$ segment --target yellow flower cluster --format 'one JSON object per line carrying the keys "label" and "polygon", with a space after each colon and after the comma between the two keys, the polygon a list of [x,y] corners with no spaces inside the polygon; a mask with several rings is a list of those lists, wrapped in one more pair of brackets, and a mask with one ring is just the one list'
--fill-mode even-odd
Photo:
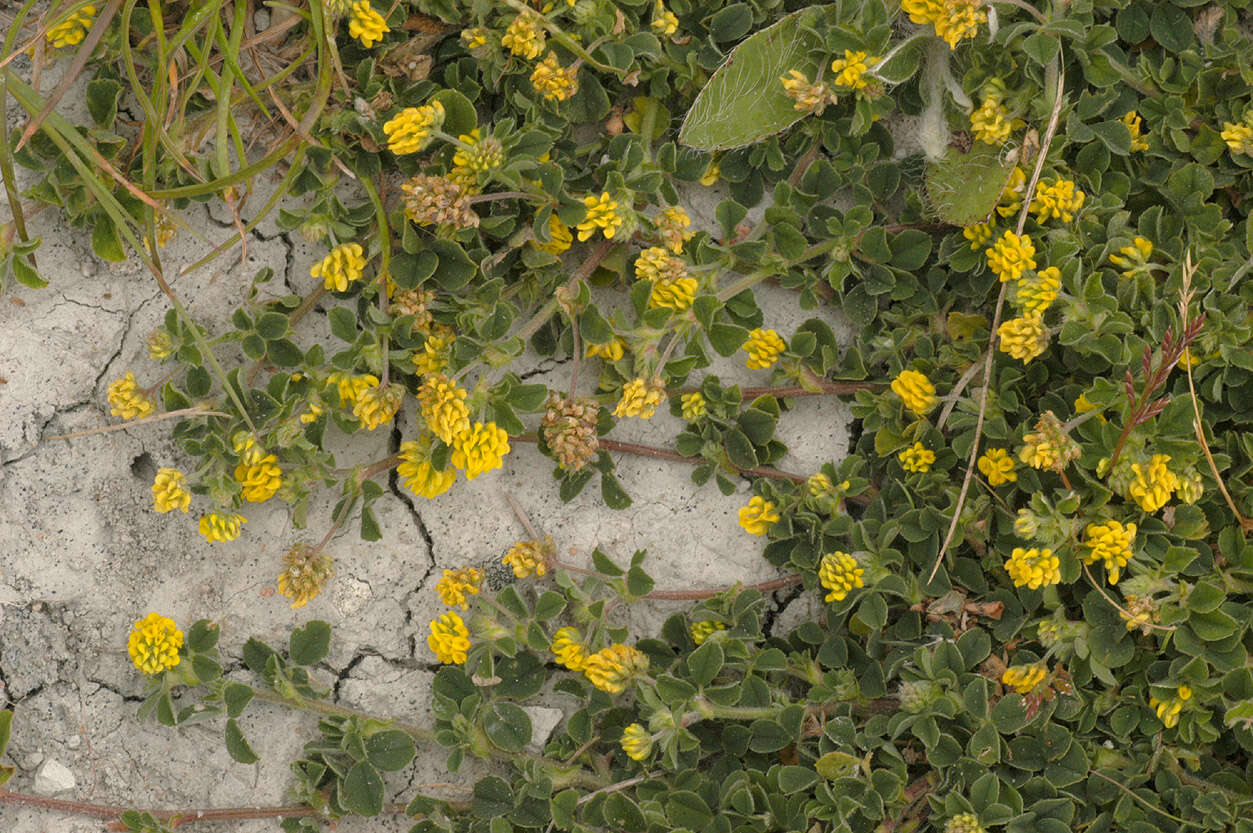
{"label": "yellow flower cluster", "polygon": [[1009,559],[1005,562],[1004,567],[1016,587],[1027,587],[1031,589],[1037,589],[1059,583],[1061,579],[1059,558],[1053,555],[1051,549],[1045,548],[1014,548]]}
{"label": "yellow flower cluster", "polygon": [[1057,298],[1061,284],[1061,276],[1059,268],[1050,266],[1032,273],[1024,275],[1017,280],[1015,300],[1016,304],[1028,314],[1042,314]]}
{"label": "yellow flower cluster", "polygon": [[891,391],[899,397],[908,409],[919,416],[923,416],[933,408],[936,402],[936,389],[924,373],[913,370],[903,370],[893,381],[890,386]]}
{"label": "yellow flower cluster", "polygon": [[49,28],[45,35],[45,40],[48,45],[58,49],[79,44],[84,38],[93,20],[96,10],[94,6],[90,5],[83,7],[63,21]]}
{"label": "yellow flower cluster", "polygon": [[1147,150],[1149,147],[1147,140],[1142,136],[1142,122],[1141,118],[1137,112],[1133,110],[1127,112],[1124,116],[1122,120],[1128,129],[1131,139],[1130,151],[1134,152]]}
{"label": "yellow flower cluster", "polygon": [[584,220],[577,225],[579,242],[585,241],[594,235],[597,229],[601,229],[606,239],[612,239],[625,220],[618,211],[618,202],[612,198],[608,192],[603,192],[600,197],[589,195],[584,198],[586,213]]}
{"label": "yellow flower cluster", "polygon": [[184,635],[177,627],[174,621],[155,612],[151,612],[144,618],[134,623],[129,634],[127,648],[129,656],[137,669],[147,674],[157,674],[180,664],[179,650],[184,645]]}
{"label": "yellow flower cluster", "polygon": [[698,646],[703,645],[708,638],[718,631],[725,630],[726,626],[724,623],[714,620],[702,620],[692,624],[691,629],[691,635],[694,643]]}
{"label": "yellow flower cluster", "polygon": [[658,233],[663,243],[675,254],[680,254],[683,250],[684,244],[693,236],[693,232],[687,230],[691,227],[691,219],[682,207],[672,206],[664,209],[659,213],[655,221]]}
{"label": "yellow flower cluster", "polygon": [[566,626],[561,628],[554,634],[551,645],[551,649],[559,664],[573,671],[581,671],[587,659],[587,653],[582,640],[582,636],[576,627]]}
{"label": "yellow flower cluster", "polygon": [[1127,632],[1138,629],[1145,635],[1151,632],[1152,626],[1159,618],[1154,600],[1150,597],[1131,594],[1124,594],[1126,609],[1118,611],[1120,616],[1124,621]]}
{"label": "yellow flower cluster", "polygon": [[772,367],[786,349],[786,344],[779,334],[773,329],[756,328],[749,332],[749,337],[741,347],[748,355],[745,366],[750,369],[766,369]]}
{"label": "yellow flower cluster", "polygon": [[998,276],[1001,282],[1019,279],[1025,270],[1037,268],[1034,258],[1036,251],[1030,237],[1024,234],[1020,236],[1007,229],[996,243],[985,251],[989,266]]}
{"label": "yellow flower cluster", "polygon": [[353,406],[353,415],[370,431],[390,422],[398,411],[404,396],[404,389],[402,385],[388,384],[368,387],[359,394]]}
{"label": "yellow flower cluster", "polygon": [[635,648],[620,643],[616,643],[587,657],[582,670],[587,679],[597,688],[610,694],[621,694],[632,679],[647,672],[649,667],[648,657]]}
{"label": "yellow flower cluster", "polygon": [[463,29],[460,34],[460,40],[468,50],[474,50],[486,46],[489,33],[484,27],[471,27],[471,28]]}
{"label": "yellow flower cluster", "polygon": [[953,816],[946,822],[944,829],[944,833],[986,833],[986,830],[974,813],[961,813]]}
{"label": "yellow flower cluster", "polygon": [[152,484],[152,491],[155,511],[165,514],[177,508],[186,514],[189,510],[192,495],[182,485],[183,475],[179,470],[171,468],[160,468],[157,473]]}
{"label": "yellow flower cluster", "polygon": [[1229,148],[1232,154],[1241,154],[1253,156],[1253,126],[1246,123],[1235,123],[1225,122],[1220,135]]}
{"label": "yellow flower cluster", "polygon": [[149,358],[155,361],[162,361],[172,355],[174,351],[174,345],[173,338],[169,331],[162,327],[150,333],[146,339]]}
{"label": "yellow flower cluster", "polygon": [[977,464],[979,471],[987,478],[990,485],[994,487],[1018,481],[1014,461],[1006,449],[1000,448],[987,449],[979,458]]}
{"label": "yellow flower cluster", "polygon": [[352,4],[349,25],[349,32],[350,36],[359,40],[366,49],[370,49],[376,43],[382,40],[383,36],[390,31],[383,16],[375,11],[368,0],[359,0]]}
{"label": "yellow flower cluster", "polygon": [[636,761],[642,761],[650,756],[653,745],[653,738],[646,728],[638,723],[633,723],[624,728],[620,742],[620,746],[628,757]]}
{"label": "yellow flower cluster", "polygon": [[112,415],[121,417],[126,420],[145,417],[153,413],[156,408],[155,403],[139,389],[133,372],[129,371],[123,376],[111,383],[107,389],[107,396]]}
{"label": "yellow flower cluster", "polygon": [[[1099,407],[1086,398],[1086,392],[1075,399],[1073,404],[1076,415],[1083,414],[1097,409]],[[1098,413],[1097,419],[1102,422],[1107,422],[1106,418],[1102,415]]]}
{"label": "yellow flower cluster", "polygon": [[209,542],[227,542],[235,540],[240,536],[242,524],[247,522],[245,517],[236,513],[219,513],[215,512],[204,515],[199,519],[198,528],[201,535]]}
{"label": "yellow flower cluster", "polygon": [[821,586],[830,591],[825,597],[825,602],[843,601],[852,589],[864,587],[863,576],[865,571],[850,554],[840,551],[825,554],[819,564],[818,575]]}
{"label": "yellow flower cluster", "polygon": [[563,67],[555,53],[550,50],[543,60],[536,65],[531,76],[531,83],[546,100],[564,101],[572,97],[578,90],[577,71],[575,66]]}
{"label": "yellow flower cluster", "polygon": [[327,376],[327,385],[335,385],[341,406],[345,408],[351,408],[362,394],[368,389],[378,385],[379,379],[371,374],[357,375],[345,373],[333,373]]}
{"label": "yellow flower cluster", "polygon": [[637,378],[626,383],[623,387],[620,400],[613,412],[614,417],[639,417],[645,419],[651,418],[660,404],[665,401],[666,395],[663,383],[658,377],[647,382],[642,378]]}
{"label": "yellow flower cluster", "polygon": [[825,474],[821,472],[817,472],[808,478],[806,484],[809,495],[814,498],[823,498],[831,496],[834,491],[834,486],[830,478]]}
{"label": "yellow flower cluster", "polygon": [[419,390],[418,397],[420,412],[432,433],[447,445],[453,445],[456,438],[470,431],[469,410],[466,402],[467,392],[442,374],[432,374],[425,378]]}
{"label": "yellow flower cluster", "polygon": [[971,130],[977,140],[990,145],[999,146],[1009,138],[1012,132],[1012,124],[1009,113],[1002,104],[999,96],[990,95],[985,98],[980,106],[971,113]]}
{"label": "yellow flower cluster", "polygon": [[933,23],[937,35],[948,43],[951,49],[955,49],[960,40],[976,37],[979,24],[987,21],[987,12],[984,6],[984,0],[902,0],[901,9],[909,15],[912,22],[919,24]]}
{"label": "yellow flower cluster", "polygon": [[448,175],[448,179],[461,187],[466,194],[478,194],[481,190],[479,179],[480,174],[486,174],[500,167],[504,161],[503,145],[494,137],[482,138],[480,128],[475,128],[468,134],[460,134],[453,158],[453,166]]}
{"label": "yellow flower cluster", "polygon": [[1164,701],[1159,700],[1155,697],[1150,696],[1149,704],[1165,728],[1172,728],[1178,724],[1180,715],[1184,705],[1192,696],[1192,691],[1188,685],[1180,685],[1177,689],[1176,696]]}
{"label": "yellow flower cluster", "polygon": [[855,51],[845,49],[843,58],[832,60],[831,71],[836,73],[835,80],[836,84],[856,90],[866,89],[870,81],[865,77],[868,70],[868,65],[877,63],[880,59],[876,56],[870,56],[864,51]]}
{"label": "yellow flower cluster", "polygon": [[935,453],[927,448],[920,442],[915,442],[915,444],[899,453],[898,458],[904,470],[908,472],[923,473],[929,471],[936,458]]}
{"label": "yellow flower cluster", "polygon": [[402,461],[397,468],[397,473],[405,487],[416,495],[428,499],[432,499],[449,490],[456,480],[456,469],[448,468],[442,471],[435,469],[431,461],[432,436],[424,434],[419,440],[402,442],[398,451]]}
{"label": "yellow flower cluster", "polygon": [[1084,203],[1086,196],[1082,190],[1078,189],[1074,181],[1060,178],[1049,184],[1041,183],[1034,194],[1029,210],[1036,215],[1037,221],[1042,224],[1049,219],[1060,219],[1065,223],[1071,222]]}
{"label": "yellow flower cluster", "polygon": [[283,568],[277,579],[278,593],[292,600],[291,609],[300,609],[320,594],[333,574],[333,563],[330,556],[306,544],[298,543],[283,556]]}
{"label": "yellow flower cluster", "polygon": [[473,567],[454,570],[445,569],[435,588],[442,603],[450,607],[459,607],[463,610],[468,609],[468,595],[478,595],[484,574],[482,570]]}
{"label": "yellow flower cluster", "polygon": [[533,540],[517,541],[501,560],[504,565],[511,567],[516,578],[526,578],[533,574],[541,578],[548,572],[548,554],[552,547],[551,540]]}
{"label": "yellow flower cluster", "polygon": [[469,631],[459,615],[450,611],[432,620],[430,624],[431,632],[428,637],[428,646],[442,664],[465,664],[470,646]]}
{"label": "yellow flower cluster", "polygon": [[1046,677],[1046,668],[1040,664],[1011,666],[1004,671],[1001,678],[1002,683],[1013,688],[1019,695],[1027,695],[1039,685]]}
{"label": "yellow flower cluster", "polygon": [[1043,353],[1049,344],[1049,333],[1043,322],[1042,314],[1036,313],[1009,320],[1001,324],[998,329],[999,349],[1026,364]]}
{"label": "yellow flower cluster", "polygon": [[1035,424],[1035,431],[1024,434],[1024,447],[1020,450],[1019,459],[1030,466],[1040,470],[1051,469],[1059,472],[1071,461],[1079,457],[1080,451],[1077,443],[1069,437],[1060,421],[1052,411],[1046,411]]}
{"label": "yellow flower cluster", "polygon": [[384,132],[387,138],[389,150],[396,155],[415,154],[425,148],[438,130],[442,127],[445,117],[445,110],[441,102],[433,101],[420,107],[407,107],[383,125]]}
{"label": "yellow flower cluster", "polygon": [[1026,185],[1026,174],[1022,168],[1016,166],[1011,172],[997,205],[996,212],[1002,217],[1008,217],[1018,212],[1021,207]]}
{"label": "yellow flower cluster", "polygon": [[254,446],[246,449],[240,464],[234,469],[234,479],[241,484],[241,495],[246,501],[258,503],[271,499],[282,485],[282,473],[276,454],[266,454],[260,449]]}
{"label": "yellow flower cluster", "polygon": [[549,215],[548,224],[550,239],[546,244],[535,240],[529,242],[535,248],[556,255],[560,255],[571,247],[573,240],[571,229],[563,223],[555,212]]}
{"label": "yellow flower cluster", "polygon": [[620,338],[615,336],[611,341],[603,344],[589,344],[586,351],[586,355],[593,357],[598,357],[610,362],[615,362],[621,360],[625,354],[625,342]]}
{"label": "yellow flower cluster", "polygon": [[1149,258],[1153,251],[1153,243],[1144,237],[1137,236],[1133,239],[1132,243],[1119,249],[1119,254],[1110,254],[1109,259],[1111,264],[1122,269],[1121,276],[1127,279],[1148,271]]}
{"label": "yellow flower cluster", "polygon": [[451,330],[444,332],[432,332],[426,335],[423,346],[420,351],[415,351],[412,357],[412,361],[418,374],[424,376],[440,373],[446,369],[449,364],[452,344],[455,340],[455,334]]}
{"label": "yellow flower cluster", "polygon": [[1146,512],[1154,512],[1164,506],[1179,485],[1179,477],[1166,466],[1172,458],[1168,455],[1154,454],[1146,464],[1134,463],[1129,467],[1133,478],[1127,489],[1128,495]]}
{"label": "yellow flower cluster", "polygon": [[984,248],[993,235],[995,230],[995,225],[994,221],[990,220],[963,228],[963,236],[969,241],[970,249],[974,251]]}
{"label": "yellow flower cluster", "polygon": [[543,51],[545,43],[545,32],[539,27],[532,14],[519,14],[510,22],[502,39],[502,45],[514,55],[530,60],[536,59]]}
{"label": "yellow flower cluster", "polygon": [[1118,584],[1121,569],[1126,566],[1132,556],[1131,548],[1138,528],[1134,523],[1124,525],[1117,521],[1111,520],[1104,523],[1094,523],[1087,526],[1085,531],[1086,539],[1083,545],[1089,549],[1084,556],[1085,563],[1090,564],[1103,561],[1111,584]]}
{"label": "yellow flower cluster", "polygon": [[454,466],[465,471],[466,480],[472,481],[480,475],[503,465],[503,457],[510,452],[507,432],[492,422],[485,424],[477,421],[471,430],[463,433],[454,438],[453,449],[450,459]]}
{"label": "yellow flower cluster", "polygon": [[689,422],[694,422],[706,416],[707,412],[707,403],[701,392],[694,392],[683,394],[680,399],[682,418]]}
{"label": "yellow flower cluster", "polygon": [[656,0],[654,7],[653,18],[649,26],[657,36],[668,37],[675,34],[679,26],[677,16],[666,8],[663,0]]}
{"label": "yellow flower cluster", "polygon": [[757,536],[762,536],[766,534],[771,526],[780,519],[780,515],[776,512],[774,503],[759,496],[754,496],[746,506],[740,508],[738,512],[738,523],[748,533]]}
{"label": "yellow flower cluster", "polygon": [[366,260],[363,255],[363,247],[357,243],[345,243],[337,246],[319,262],[313,265],[310,271],[311,277],[322,277],[325,289],[342,292],[346,291],[349,285],[362,277]]}
{"label": "yellow flower cluster", "polygon": [[652,286],[648,303],[650,308],[662,307],[682,311],[690,307],[698,290],[698,281],[688,275],[686,265],[682,259],[670,253],[666,248],[657,246],[644,249],[637,258],[635,265],[636,279],[652,281]]}

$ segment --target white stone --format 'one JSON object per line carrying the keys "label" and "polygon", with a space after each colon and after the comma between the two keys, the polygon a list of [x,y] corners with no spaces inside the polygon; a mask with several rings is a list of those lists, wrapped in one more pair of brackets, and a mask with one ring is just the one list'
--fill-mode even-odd
{"label": "white stone", "polygon": [[525,748],[529,751],[537,753],[541,752],[548,739],[564,717],[564,713],[561,709],[539,706],[523,706],[522,710],[526,712],[532,723],[532,736],[531,743]]}
{"label": "white stone", "polygon": [[33,789],[36,794],[51,796],[71,790],[76,786],[76,780],[74,774],[64,765],[54,759],[47,759],[40,766],[35,775]]}

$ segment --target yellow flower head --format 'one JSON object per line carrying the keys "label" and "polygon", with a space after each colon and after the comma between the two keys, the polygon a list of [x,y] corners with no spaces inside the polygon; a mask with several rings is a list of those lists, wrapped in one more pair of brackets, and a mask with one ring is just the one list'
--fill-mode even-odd
{"label": "yellow flower head", "polygon": [[283,568],[277,579],[278,593],[292,600],[291,609],[300,609],[321,593],[333,574],[333,561],[331,556],[306,544],[298,543],[283,556]]}
{"label": "yellow flower head", "polygon": [[157,674],[180,665],[179,649],[184,645],[184,635],[177,627],[174,621],[155,612],[151,612],[144,618],[134,623],[128,638],[128,653],[136,668],[147,674]]}
{"label": "yellow flower head", "polygon": [[511,567],[516,578],[527,578],[533,574],[538,577],[544,577],[548,570],[548,557],[553,548],[551,539],[546,539],[542,541],[537,539],[517,541],[501,560],[504,565]]}
{"label": "yellow flower head", "polygon": [[1122,120],[1127,127],[1131,137],[1131,144],[1130,149],[1132,152],[1148,150],[1149,146],[1147,141],[1142,135],[1142,122],[1141,118],[1135,110],[1126,112]]}
{"label": "yellow flower head", "polygon": [[420,107],[407,107],[384,124],[384,132],[387,138],[389,148],[395,156],[416,153],[425,148],[433,137],[434,132],[442,127],[445,117],[445,111],[441,102],[433,101]]}
{"label": "yellow flower head", "polygon": [[535,89],[547,100],[564,101],[572,97],[578,90],[577,71],[576,66],[562,67],[556,53],[549,51],[543,60],[536,65],[531,76],[531,82]]}
{"label": "yellow flower head", "polygon": [[1234,124],[1226,121],[1220,134],[1233,155],[1240,154],[1253,156],[1253,126],[1244,123]]}
{"label": "yellow flower head", "polygon": [[133,372],[128,371],[124,376],[111,383],[107,389],[107,396],[112,415],[121,417],[128,420],[147,416],[153,413],[156,408],[155,403],[139,389]]}
{"label": "yellow flower head", "polygon": [[1052,470],[1060,472],[1071,461],[1080,457],[1080,450],[1077,443],[1069,437],[1062,424],[1052,411],[1046,411],[1035,424],[1035,431],[1024,434],[1024,447],[1020,450],[1019,459],[1033,468],[1041,470]]}
{"label": "yellow flower head", "polygon": [[1119,254],[1110,254],[1109,259],[1111,264],[1122,269],[1121,276],[1127,279],[1148,271],[1149,261],[1153,251],[1153,243],[1144,237],[1137,236],[1133,239],[1132,243],[1119,249]]}
{"label": "yellow flower head", "polygon": [[720,164],[716,158],[710,161],[699,180],[700,184],[707,187],[716,183],[720,177]]}
{"label": "yellow flower head", "polygon": [[836,551],[823,556],[819,564],[818,575],[821,586],[830,591],[825,597],[825,602],[843,601],[852,589],[864,586],[863,577],[865,571],[849,553]]}
{"label": "yellow flower head", "polygon": [[162,361],[172,355],[174,351],[174,342],[171,333],[162,326],[149,334],[146,340],[149,358],[155,361]]}
{"label": "yellow flower head", "polygon": [[948,43],[951,49],[955,49],[961,40],[976,37],[979,24],[986,21],[987,15],[983,0],[902,0],[901,9],[910,16],[911,21],[917,24],[933,24],[937,35]]}
{"label": "yellow flower head", "polygon": [[482,570],[475,568],[463,568],[455,570],[445,569],[435,589],[442,603],[451,607],[459,607],[463,610],[468,609],[468,595],[478,595],[484,574]]}
{"label": "yellow flower head", "polygon": [[79,44],[85,37],[88,29],[91,25],[96,12],[94,5],[89,5],[83,7],[61,22],[49,28],[45,35],[45,42],[53,48],[58,49]]}
{"label": "yellow flower head", "polygon": [[620,643],[616,643],[587,657],[582,670],[587,679],[597,688],[611,694],[621,694],[631,680],[647,672],[649,668],[648,657],[635,648]]}
{"label": "yellow flower head", "polygon": [[943,833],[986,833],[986,829],[981,823],[976,815],[972,813],[960,813],[949,818],[945,825]]}
{"label": "yellow flower head", "polygon": [[453,445],[456,438],[470,431],[469,410],[466,402],[467,392],[442,374],[432,374],[425,378],[419,390],[418,396],[420,412],[432,433],[447,445]]}
{"label": "yellow flower head", "polygon": [[1176,496],[1186,504],[1195,504],[1202,496],[1204,492],[1204,485],[1200,474],[1194,470],[1179,476],[1179,482],[1176,488]]}
{"label": "yellow flower head", "polygon": [[1040,316],[1056,299],[1060,289],[1060,269],[1050,266],[1033,273],[1025,274],[1019,278],[1016,284],[1015,303],[1028,315],[1035,314]]}
{"label": "yellow flower head", "polygon": [[698,646],[702,645],[711,636],[715,633],[726,628],[725,624],[719,621],[713,620],[702,620],[692,624],[691,629],[691,635],[694,643]]}
{"label": "yellow flower head", "polygon": [[1089,551],[1083,556],[1087,565],[1103,560],[1111,584],[1117,584],[1121,570],[1128,563],[1132,556],[1131,547],[1134,541],[1137,529],[1135,524],[1124,525],[1117,521],[1111,520],[1104,523],[1094,523],[1088,525],[1085,532],[1086,538],[1084,545]]}
{"label": "yellow flower head", "polygon": [[1150,707],[1154,709],[1156,715],[1165,728],[1172,728],[1177,725],[1184,703],[1191,698],[1192,694],[1190,687],[1182,685],[1177,688],[1176,696],[1164,701],[1151,696],[1149,701]]}
{"label": "yellow flower head", "polygon": [[1124,620],[1127,632],[1139,629],[1146,635],[1152,630],[1151,625],[1155,623],[1159,617],[1157,613],[1155,601],[1150,597],[1138,596],[1132,594],[1124,594],[1126,609],[1119,611],[1120,618]]}
{"label": "yellow flower head", "polygon": [[861,90],[867,87],[869,82],[866,76],[870,64],[877,63],[880,59],[875,56],[868,56],[867,52],[845,49],[843,58],[835,59],[831,65],[831,71],[836,74],[835,79],[836,84],[856,90]]}
{"label": "yellow flower head", "polygon": [[510,452],[507,432],[492,422],[485,424],[477,421],[471,430],[454,438],[452,455],[450,459],[453,465],[465,472],[466,479],[472,481],[480,475],[503,465],[503,457]]}
{"label": "yellow flower head", "polygon": [[993,235],[995,230],[995,221],[989,219],[988,221],[963,228],[963,235],[970,243],[970,250],[975,251],[984,248]]}
{"label": "yellow flower head", "polygon": [[341,406],[347,408],[351,408],[366,390],[379,384],[378,378],[370,374],[356,375],[345,373],[334,373],[327,376],[327,385],[335,385]]}
{"label": "yellow flower head", "polygon": [[971,113],[971,131],[977,140],[990,145],[999,146],[1009,139],[1013,127],[1009,113],[1002,104],[999,97],[987,96],[979,107]]}
{"label": "yellow flower head", "polygon": [[170,468],[160,468],[154,479],[152,490],[155,510],[160,513],[167,513],[176,508],[186,514],[189,510],[192,495],[181,485],[184,475],[176,469]]}
{"label": "yellow flower head", "polygon": [[998,203],[996,210],[1001,217],[1008,217],[1016,213],[1020,210],[1026,185],[1026,174],[1022,168],[1016,166],[1011,172]]}
{"label": "yellow flower head", "polygon": [[620,746],[628,757],[636,761],[643,761],[651,754],[653,746],[653,738],[647,729],[639,723],[633,723],[624,728],[620,742]]}
{"label": "yellow flower head", "polygon": [[1056,584],[1061,580],[1059,559],[1052,554],[1052,550],[1047,548],[1014,548],[1009,559],[1005,562],[1004,566],[1015,586],[1035,589]]}
{"label": "yellow flower head", "polygon": [[242,524],[246,523],[244,516],[234,513],[214,513],[205,514],[200,518],[198,526],[200,534],[209,542],[228,542],[237,539],[241,533]]}
{"label": "yellow flower head", "polygon": [[647,382],[641,377],[626,383],[623,387],[620,400],[613,412],[614,417],[637,417],[650,420],[657,408],[666,398],[664,386],[659,377]]}
{"label": "yellow flower head", "polygon": [[404,387],[396,384],[390,384],[386,386],[373,386],[366,389],[357,397],[353,407],[353,415],[369,430],[373,430],[390,422],[398,411],[404,396]]}
{"label": "yellow flower head", "polygon": [[530,244],[535,248],[556,255],[560,255],[571,247],[573,240],[571,229],[563,223],[555,212],[549,215],[548,225],[550,237],[549,243],[541,243],[536,240],[531,240]]}
{"label": "yellow flower head", "polygon": [[586,208],[586,216],[577,226],[579,242],[585,241],[594,235],[598,228],[602,231],[606,239],[612,239],[623,224],[624,218],[618,211],[618,202],[612,198],[608,192],[603,192],[600,197],[590,195],[585,197],[583,201]]}
{"label": "yellow flower head", "polygon": [[[1088,400],[1085,392],[1075,399],[1073,404],[1076,415],[1084,414],[1097,409],[1097,405]],[[1098,414],[1096,418],[1103,423],[1107,421],[1103,415]]]}
{"label": "yellow flower head", "polygon": [[473,27],[471,28],[463,29],[460,34],[460,39],[467,49],[474,50],[482,47],[487,44],[489,32],[482,27]]}
{"label": "yellow flower head", "polygon": [[510,23],[502,40],[502,45],[514,55],[530,60],[536,59],[543,51],[545,43],[545,33],[536,22],[531,13],[517,15]]}
{"label": "yellow flower head", "polygon": [[786,344],[779,334],[773,329],[756,328],[749,332],[749,337],[741,347],[748,355],[745,366],[750,369],[766,369],[772,367],[786,349]]}
{"label": "yellow flower head", "polygon": [[397,468],[397,474],[404,486],[416,495],[428,499],[432,499],[442,494],[452,487],[456,479],[456,470],[450,467],[442,471],[435,469],[431,461],[431,447],[434,441],[430,435],[425,434],[416,441],[407,441],[400,444],[399,453],[402,461]]}
{"label": "yellow flower head", "polygon": [[599,357],[610,362],[615,362],[623,358],[625,354],[625,342],[620,338],[615,336],[611,341],[603,344],[588,344],[585,355],[593,357]]}
{"label": "yellow flower head", "polygon": [[648,303],[650,308],[662,307],[682,311],[691,306],[698,288],[698,281],[688,275],[686,264],[682,259],[672,254],[665,247],[650,247],[641,252],[635,263],[635,274],[638,279],[653,282]]}
{"label": "yellow flower head", "polygon": [[905,449],[899,453],[898,458],[904,470],[908,472],[923,473],[928,471],[936,459],[935,453],[924,447],[921,442],[917,442],[912,446]]}
{"label": "yellow flower head", "polygon": [[656,0],[654,7],[653,17],[650,26],[654,33],[663,37],[674,35],[678,28],[678,20],[675,14],[667,9],[663,0]]}
{"label": "yellow flower head", "polygon": [[672,206],[664,209],[659,213],[655,221],[658,233],[662,241],[675,254],[680,254],[683,250],[684,245],[694,234],[688,230],[691,225],[691,219],[682,207]]}
{"label": "yellow flower head", "polygon": [[419,375],[425,376],[440,373],[448,367],[450,361],[452,344],[455,340],[455,334],[448,330],[447,332],[432,332],[426,335],[422,348],[414,353],[412,359],[415,369]]}
{"label": "yellow flower head", "polygon": [[[480,128],[475,128],[468,134],[459,134],[458,139],[462,144],[456,148],[453,157],[453,165],[455,169],[469,172],[473,174],[488,173],[500,167],[504,161],[504,152],[500,142],[492,136],[482,138]],[[477,179],[473,184],[477,187]],[[450,178],[455,178],[450,173]]]}
{"label": "yellow flower head", "polygon": [[898,396],[909,410],[919,416],[923,416],[933,408],[936,402],[936,391],[934,386],[923,373],[913,370],[903,370],[893,381],[890,386],[891,391]]}
{"label": "yellow flower head", "polygon": [[349,32],[350,36],[359,40],[366,49],[370,49],[376,43],[382,40],[384,34],[390,31],[383,16],[375,11],[368,0],[359,0],[352,4],[349,22]]}
{"label": "yellow flower head", "polygon": [[704,417],[707,413],[707,403],[701,392],[693,392],[691,393],[683,394],[680,399],[681,411],[683,418],[689,422],[694,422]]}
{"label": "yellow flower head", "polygon": [[314,422],[319,418],[323,411],[323,407],[319,402],[311,400],[308,406],[308,411],[300,414],[299,419],[302,424],[308,424]]}
{"label": "yellow flower head", "polygon": [[1170,455],[1154,454],[1147,464],[1133,463],[1130,468],[1132,476],[1132,480],[1127,490],[1130,497],[1146,512],[1153,512],[1165,505],[1169,501],[1171,494],[1179,487],[1179,477],[1165,465],[1171,461]]}
{"label": "yellow flower head", "polygon": [[1007,229],[996,243],[985,251],[989,266],[998,276],[1001,282],[1019,279],[1025,270],[1037,268],[1034,258],[1036,251],[1030,237],[1024,234],[1020,236]]}
{"label": "yellow flower head", "polygon": [[775,504],[759,496],[755,496],[750,499],[749,503],[738,511],[738,523],[748,533],[757,536],[764,536],[773,524],[780,520],[780,516],[775,510]]}
{"label": "yellow flower head", "polygon": [[1043,353],[1049,344],[1049,333],[1043,322],[1043,314],[1035,313],[1012,319],[1001,324],[998,329],[999,349],[1026,364]]}
{"label": "yellow flower head", "polygon": [[551,644],[551,649],[559,664],[573,671],[582,671],[587,658],[587,653],[583,643],[583,638],[577,628],[570,626],[560,628],[554,635]]}
{"label": "yellow flower head", "polygon": [[450,611],[432,620],[430,624],[431,632],[428,637],[428,646],[440,663],[461,665],[466,662],[470,645],[469,632],[465,624],[458,614]]}
{"label": "yellow flower head", "polygon": [[1013,688],[1019,695],[1027,695],[1032,691],[1045,679],[1046,669],[1041,663],[1031,665],[1017,665],[1006,669],[1001,678],[1002,683]]}
{"label": "yellow flower head", "polygon": [[1074,220],[1074,215],[1082,206],[1086,197],[1083,191],[1078,189],[1073,181],[1060,178],[1049,184],[1041,183],[1034,194],[1029,211],[1036,214],[1037,222],[1042,224],[1049,219],[1061,219],[1065,224]]}
{"label": "yellow flower head", "polygon": [[241,485],[241,495],[246,501],[259,503],[266,501],[273,497],[282,485],[282,472],[275,454],[262,455],[259,453],[254,455],[251,462],[244,461],[235,468],[234,477]]}
{"label": "yellow flower head", "polygon": [[355,243],[345,243],[337,246],[319,262],[313,265],[310,271],[311,276],[323,278],[325,289],[344,292],[352,282],[359,280],[362,276],[366,262],[361,244]]}
{"label": "yellow flower head", "polygon": [[994,487],[1017,481],[1017,476],[1013,459],[1006,449],[1000,448],[988,449],[978,460],[977,464],[979,471],[987,478],[990,485]]}

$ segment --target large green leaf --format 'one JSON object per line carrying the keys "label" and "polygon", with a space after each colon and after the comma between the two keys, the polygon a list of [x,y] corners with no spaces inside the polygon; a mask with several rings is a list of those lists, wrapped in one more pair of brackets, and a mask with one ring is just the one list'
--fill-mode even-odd
{"label": "large green leaf", "polygon": [[811,26],[823,15],[822,7],[808,7],[790,15],[751,36],[735,48],[701,91],[687,113],[679,135],[680,143],[704,150],[721,150],[748,145],[786,129],[805,115],[786,94],[780,80],[789,70],[797,69],[813,77],[817,64],[809,55],[822,44]]}
{"label": "large green leaf", "polygon": [[998,150],[981,142],[965,154],[949,147],[943,158],[927,167],[926,174],[927,195],[933,209],[943,221],[960,226],[967,226],[985,221],[992,212],[1007,184],[1014,165],[1006,162]]}

